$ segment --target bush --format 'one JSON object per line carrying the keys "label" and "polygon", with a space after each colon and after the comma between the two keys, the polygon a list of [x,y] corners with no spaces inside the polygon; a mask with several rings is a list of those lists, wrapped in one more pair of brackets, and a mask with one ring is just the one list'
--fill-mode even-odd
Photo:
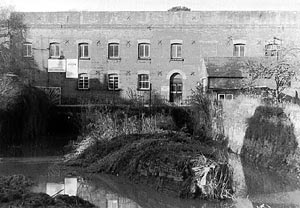
{"label": "bush", "polygon": [[279,168],[286,164],[287,157],[295,152],[298,144],[294,132],[294,127],[292,123],[288,117],[284,112],[282,108],[277,107],[263,106],[259,106],[255,111],[254,115],[248,119],[247,124],[248,126],[246,131],[244,143],[241,153],[243,157],[246,157],[262,166],[273,168]]}
{"label": "bush", "polygon": [[[25,144],[38,142],[46,132],[47,121],[48,115],[48,111],[51,105],[45,93],[34,87],[21,84],[16,78],[6,77],[5,76],[0,78],[1,83],[0,88],[0,101],[1,105],[0,110],[0,146],[2,151],[10,151],[14,152],[13,146],[19,146]],[[21,152],[16,154],[22,154]]]}
{"label": "bush", "polygon": [[194,136],[202,140],[224,140],[224,134],[222,114],[222,105],[213,99],[212,95],[206,94],[202,92],[202,86],[196,88],[196,89],[193,93],[191,104],[191,114],[193,133]]}

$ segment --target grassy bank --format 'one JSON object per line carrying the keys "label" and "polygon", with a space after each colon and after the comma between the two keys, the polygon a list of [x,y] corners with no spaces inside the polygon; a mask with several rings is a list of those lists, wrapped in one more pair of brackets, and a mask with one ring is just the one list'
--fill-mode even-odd
{"label": "grassy bank", "polygon": [[26,207],[30,208],[37,207],[44,207],[63,208],[67,207],[82,208],[91,208],[95,206],[88,202],[78,197],[72,196],[63,195],[59,195],[52,197],[44,193],[34,193],[30,192],[30,188],[34,183],[27,178],[22,175],[13,175],[11,176],[0,176],[0,207]]}
{"label": "grassy bank", "polygon": [[226,152],[216,144],[210,143],[206,144],[202,142],[194,140],[184,133],[167,133],[166,132],[153,134],[135,134],[119,136],[113,138],[109,140],[100,140],[96,142],[88,148],[75,160],[69,160],[67,164],[71,166],[76,166],[85,167],[88,172],[94,173],[103,172],[118,175],[123,175],[134,181],[148,184],[157,190],[185,198],[200,198],[221,199],[230,198],[232,193],[231,186],[231,181],[232,171],[227,164]]}
{"label": "grassy bank", "polygon": [[217,115],[213,104],[205,97],[197,98],[192,108],[182,108],[170,107],[163,111],[146,113],[142,110],[135,111],[125,110],[98,110],[85,115],[85,121],[89,121],[86,126],[85,133],[75,144],[71,145],[73,150],[65,156],[65,164],[69,166],[84,167],[88,172],[95,173],[103,172],[116,175],[123,175],[139,183],[145,183],[158,191],[170,193],[176,196],[185,198],[226,199],[232,197],[232,171],[227,162],[227,149],[226,142],[218,130],[218,126],[213,118]]}

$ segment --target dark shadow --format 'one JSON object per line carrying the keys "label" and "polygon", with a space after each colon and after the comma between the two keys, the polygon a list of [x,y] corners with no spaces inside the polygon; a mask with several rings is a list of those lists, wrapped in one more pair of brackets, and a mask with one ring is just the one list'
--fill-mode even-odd
{"label": "dark shadow", "polygon": [[[42,82],[45,87],[49,86],[48,79],[49,75],[46,71],[41,71],[36,61],[33,56],[24,56],[23,45],[26,41],[25,37],[26,35],[27,27],[23,22],[23,18],[22,14],[12,12],[10,17],[4,25],[7,29],[7,35],[8,43],[0,42],[0,51],[8,56],[1,57],[0,62],[1,71],[0,76],[0,148],[0,156],[45,156],[61,154],[63,147],[71,139],[75,139],[79,133],[78,120],[72,116],[59,114],[54,106],[54,102],[47,92],[36,87]],[[49,48],[32,48],[33,53],[36,51],[49,54]],[[6,47],[7,43],[9,47]]]}

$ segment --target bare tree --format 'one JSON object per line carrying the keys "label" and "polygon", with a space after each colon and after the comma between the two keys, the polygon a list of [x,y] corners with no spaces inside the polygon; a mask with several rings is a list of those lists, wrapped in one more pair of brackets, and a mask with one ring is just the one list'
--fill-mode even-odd
{"label": "bare tree", "polygon": [[257,60],[248,60],[245,64],[247,75],[247,79],[244,80],[244,84],[245,88],[252,88],[256,87],[259,81],[264,80],[270,80],[274,83],[275,89],[270,89],[274,92],[273,96],[276,102],[281,102],[282,94],[285,89],[291,85],[291,81],[296,78],[297,67],[300,67],[299,56],[300,48],[292,47],[288,48],[283,48],[278,52],[276,56],[267,57]]}
{"label": "bare tree", "polygon": [[22,54],[22,45],[21,43],[25,41],[24,35],[26,31],[26,26],[23,22],[23,18],[21,14],[17,13],[13,13],[13,6],[3,7],[0,6],[0,73],[5,73],[9,72],[18,73],[21,65],[23,65]]}

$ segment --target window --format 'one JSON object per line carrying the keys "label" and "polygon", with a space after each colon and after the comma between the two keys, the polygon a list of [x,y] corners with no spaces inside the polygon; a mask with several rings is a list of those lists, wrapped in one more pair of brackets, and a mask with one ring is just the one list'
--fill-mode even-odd
{"label": "window", "polygon": [[119,44],[117,43],[110,43],[108,46],[108,58],[111,59],[115,59],[119,58]]}
{"label": "window", "polygon": [[172,44],[171,45],[171,59],[181,59],[182,57],[182,44],[176,43]]}
{"label": "window", "polygon": [[89,79],[87,74],[80,74],[78,80],[78,89],[83,90],[89,89]]}
{"label": "window", "polygon": [[107,200],[107,208],[118,208],[118,200]]}
{"label": "window", "polygon": [[138,89],[141,90],[149,90],[150,88],[149,75],[147,74],[139,74],[138,77]]}
{"label": "window", "polygon": [[82,59],[86,58],[89,58],[89,49],[88,45],[89,47],[88,43],[82,43],[80,44],[79,45],[79,58],[84,58]]}
{"label": "window", "polygon": [[226,100],[224,99],[228,100],[232,100],[233,98],[233,94],[218,94],[218,100]]}
{"label": "window", "polygon": [[244,57],[245,55],[245,44],[234,44],[234,47],[233,56],[238,57]]}
{"label": "window", "polygon": [[109,74],[108,77],[108,89],[111,90],[117,90],[119,87],[119,82],[118,84],[119,78],[118,74]]}
{"label": "window", "polygon": [[26,57],[32,57],[32,43],[27,43],[29,42],[23,44],[23,56]]}
{"label": "window", "polygon": [[280,45],[275,43],[271,43],[266,45],[265,46],[265,56],[278,56],[280,51]]}
{"label": "window", "polygon": [[150,44],[148,43],[140,43],[138,46],[138,58],[141,59],[150,59]]}
{"label": "window", "polygon": [[60,47],[59,43],[50,43],[50,58],[59,58],[60,56]]}

